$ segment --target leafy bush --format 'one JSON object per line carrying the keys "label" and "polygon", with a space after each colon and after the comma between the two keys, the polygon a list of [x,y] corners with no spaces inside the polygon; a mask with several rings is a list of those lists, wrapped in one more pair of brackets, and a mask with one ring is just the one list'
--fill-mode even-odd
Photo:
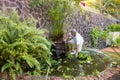
{"label": "leafy bush", "polygon": [[[33,9],[37,8],[41,6],[47,6],[51,5],[51,1],[54,1],[52,0],[30,0],[29,5],[31,9]],[[48,8],[49,8],[49,7],[48,6]]]}
{"label": "leafy bush", "polygon": [[[109,32],[107,39],[108,42],[107,43],[108,45],[113,46],[119,46],[119,39],[120,41],[119,36],[120,28],[120,24],[111,24],[113,25],[109,25],[107,28],[108,33]],[[117,38],[118,38],[118,39],[117,40]]]}
{"label": "leafy bush", "polygon": [[30,0],[30,4],[29,5],[31,9],[33,9],[37,7],[39,7],[42,2],[42,0]]}
{"label": "leafy bush", "polygon": [[108,30],[114,32],[120,32],[120,24],[113,24],[108,26]]}
{"label": "leafy bush", "polygon": [[95,29],[94,27],[90,33],[91,38],[92,42],[92,45],[93,47],[97,47],[99,37],[101,36],[100,32],[98,28],[97,26]]}
{"label": "leafy bush", "polygon": [[[51,55],[50,49],[50,45],[51,45],[46,39],[44,36],[44,32],[41,30],[36,29],[35,24],[36,26],[36,24],[35,20],[28,19],[25,21],[21,22],[17,13],[13,10],[9,15],[9,16],[2,13],[0,15],[0,60],[1,72],[8,71],[14,80],[16,80],[15,76],[17,75],[15,74],[22,74],[24,72],[29,72],[31,74],[39,74],[41,69],[42,65],[48,63],[46,64],[50,64],[49,60],[49,56]],[[31,71],[28,69],[32,69]],[[27,69],[29,70],[26,70]]]}
{"label": "leafy bush", "polygon": [[106,31],[101,28],[96,27],[95,29],[94,27],[90,33],[92,44],[93,47],[97,48],[99,38],[100,39],[102,39],[106,41],[107,36],[108,38],[109,31],[107,29]]}
{"label": "leafy bush", "polygon": [[81,54],[80,52],[78,56],[79,62],[80,64],[89,63],[91,63],[93,60],[91,56],[87,54],[85,54],[81,52]]}
{"label": "leafy bush", "polygon": [[116,41],[117,44],[115,45],[120,46],[120,35],[116,40]]}

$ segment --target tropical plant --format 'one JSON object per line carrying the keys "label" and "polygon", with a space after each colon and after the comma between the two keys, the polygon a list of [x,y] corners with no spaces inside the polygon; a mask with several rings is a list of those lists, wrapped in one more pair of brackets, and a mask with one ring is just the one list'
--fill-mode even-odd
{"label": "tropical plant", "polygon": [[120,1],[118,0],[93,0],[95,1],[89,0],[85,0],[87,1],[87,5],[90,7],[94,7],[99,10],[100,10],[100,13],[105,14],[106,14],[106,13],[111,15],[117,18],[118,19],[120,19]]}
{"label": "tropical plant", "polygon": [[110,14],[118,19],[120,19],[120,10],[119,12],[120,8],[120,1],[118,0],[103,0],[103,5],[102,9],[103,7],[103,12]]}
{"label": "tropical plant", "polygon": [[110,30],[109,29],[105,30],[102,28],[100,28],[96,27],[95,29],[94,27],[90,33],[92,44],[93,47],[97,48],[98,41],[99,39],[103,39],[105,42],[107,40],[109,33]]}
{"label": "tropical plant", "polygon": [[30,4],[29,5],[31,9],[33,9],[40,6],[41,5],[43,1],[41,0],[30,0]]}
{"label": "tropical plant", "polygon": [[97,26],[95,29],[94,27],[90,33],[91,38],[92,42],[92,45],[93,47],[97,47],[99,37],[101,36],[100,32],[98,28]]}
{"label": "tropical plant", "polygon": [[70,13],[70,5],[69,1],[61,0],[56,0],[54,1],[53,2],[53,6],[48,10],[48,14],[51,20],[53,28],[52,26],[52,35],[53,39],[58,39],[62,37],[63,37],[64,31],[63,29],[65,28],[63,28],[64,22],[66,18]]}
{"label": "tropical plant", "polygon": [[116,40],[118,47],[120,44],[120,35]]}
{"label": "tropical plant", "polygon": [[31,8],[37,8],[41,6],[41,7],[46,8],[46,13],[48,10],[48,16],[50,19],[52,28],[51,33],[53,40],[58,39],[62,37],[64,33],[64,28],[63,27],[64,21],[69,14],[70,14],[71,10],[71,1],[73,0],[46,0],[40,1],[42,0],[35,0],[37,1],[33,0],[30,0],[30,4]]}
{"label": "tropical plant", "polygon": [[109,25],[107,30],[113,32],[120,32],[120,24],[111,24],[113,25]]}
{"label": "tropical plant", "polygon": [[50,64],[49,60],[49,56],[51,55],[50,49],[50,45],[51,45],[46,39],[44,36],[43,31],[41,30],[36,29],[36,24],[35,20],[28,19],[25,21],[21,22],[17,13],[14,9],[9,15],[4,14],[6,13],[1,13],[0,16],[0,63],[1,69],[0,67],[1,72],[8,71],[9,71],[10,75],[12,76],[13,80],[16,80],[16,74],[22,74],[23,72],[27,72],[31,74],[40,74],[40,71],[43,64]]}
{"label": "tropical plant", "polygon": [[81,52],[78,56],[78,59],[80,64],[91,63],[93,60],[91,56],[87,54],[85,54]]}

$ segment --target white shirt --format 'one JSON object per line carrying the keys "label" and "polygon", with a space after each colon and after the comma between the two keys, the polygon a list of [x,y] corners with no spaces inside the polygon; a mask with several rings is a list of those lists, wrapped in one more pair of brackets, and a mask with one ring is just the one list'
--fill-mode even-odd
{"label": "white shirt", "polygon": [[83,43],[84,41],[82,36],[77,32],[76,31],[76,36],[74,37],[75,43],[75,44],[79,45],[78,50],[78,52],[80,52],[82,48]]}

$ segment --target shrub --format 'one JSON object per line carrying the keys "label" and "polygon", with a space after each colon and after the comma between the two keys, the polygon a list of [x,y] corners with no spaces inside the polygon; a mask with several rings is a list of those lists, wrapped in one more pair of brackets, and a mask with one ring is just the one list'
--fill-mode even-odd
{"label": "shrub", "polygon": [[90,33],[92,44],[93,47],[97,47],[99,37],[101,37],[101,35],[100,31],[98,27],[95,28],[94,27]]}
{"label": "shrub", "polygon": [[120,35],[116,40],[116,45],[119,46],[120,46]]}
{"label": "shrub", "polygon": [[108,26],[108,30],[114,32],[120,32],[120,24],[113,24]]}
{"label": "shrub", "polygon": [[106,40],[106,39],[108,36],[109,31],[107,29],[106,31],[101,28],[96,27],[95,29],[94,27],[90,33],[92,44],[93,47],[97,48],[98,43],[99,39],[101,39]]}
{"label": "shrub", "polygon": [[[50,49],[50,45],[51,45],[46,39],[44,36],[43,31],[41,30],[36,29],[36,24],[35,20],[29,19],[26,20],[22,22],[19,19],[19,17],[17,13],[13,10],[9,15],[4,15],[4,17],[2,12],[0,15],[0,60],[1,72],[8,71],[10,71],[9,72],[13,79],[14,80],[16,79],[16,74],[21,74],[26,71],[27,72],[29,72],[31,74],[39,74],[41,69],[42,65],[48,63],[46,64],[50,64],[49,60],[49,56],[51,55]],[[25,68],[32,69],[31,71],[27,70]]]}

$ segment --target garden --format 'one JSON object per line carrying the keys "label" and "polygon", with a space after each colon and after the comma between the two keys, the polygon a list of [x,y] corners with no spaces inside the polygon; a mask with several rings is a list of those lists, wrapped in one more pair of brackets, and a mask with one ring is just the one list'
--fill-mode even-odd
{"label": "garden", "polygon": [[[30,6],[26,8],[30,11],[29,13],[33,16],[26,16],[22,17],[22,12],[13,7],[8,6],[12,3],[19,3],[18,7],[26,1],[22,0],[20,4],[18,0],[7,0],[9,1],[13,1],[6,5],[7,2],[1,0],[0,8],[0,80],[120,80],[120,5],[120,1],[118,0],[88,0],[25,0],[29,2],[24,4]],[[82,51],[78,55],[76,58],[75,55],[69,53],[69,48],[67,43],[65,42],[66,34],[70,32],[71,29],[76,29],[78,33],[79,33],[83,36],[84,40],[82,47]],[[70,46],[74,51],[75,45]],[[9,11],[7,7],[11,7]],[[20,9],[24,11],[24,8]],[[1,9],[2,5],[2,11]]]}

